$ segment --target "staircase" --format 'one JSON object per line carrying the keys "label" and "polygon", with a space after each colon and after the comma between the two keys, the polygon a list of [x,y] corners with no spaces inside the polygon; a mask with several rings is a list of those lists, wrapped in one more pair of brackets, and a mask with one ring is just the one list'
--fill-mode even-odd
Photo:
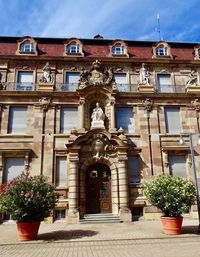
{"label": "staircase", "polygon": [[119,216],[111,213],[101,213],[97,214],[85,214],[83,218],[81,220],[80,218],[80,223],[83,224],[88,224],[105,223],[119,223],[120,221],[120,220]]}

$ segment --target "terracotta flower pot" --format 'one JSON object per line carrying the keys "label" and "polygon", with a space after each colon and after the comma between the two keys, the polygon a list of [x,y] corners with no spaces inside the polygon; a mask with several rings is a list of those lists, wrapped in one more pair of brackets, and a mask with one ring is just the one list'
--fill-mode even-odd
{"label": "terracotta flower pot", "polygon": [[182,223],[183,217],[161,217],[161,221],[163,226],[163,231],[165,234],[172,235],[177,235],[181,233]]}
{"label": "terracotta flower pot", "polygon": [[40,224],[41,223],[37,221],[35,222],[17,222],[18,235],[18,239],[21,241],[33,240],[36,239],[38,232]]}

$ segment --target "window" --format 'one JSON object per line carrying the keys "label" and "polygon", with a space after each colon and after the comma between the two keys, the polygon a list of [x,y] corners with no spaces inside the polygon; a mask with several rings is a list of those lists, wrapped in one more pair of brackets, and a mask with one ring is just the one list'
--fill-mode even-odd
{"label": "window", "polygon": [[67,161],[66,157],[57,157],[56,160],[56,186],[59,187],[66,187],[67,185]]}
{"label": "window", "polygon": [[180,108],[165,108],[165,118],[166,132],[169,133],[180,133],[181,129],[180,112]]}
{"label": "window", "polygon": [[21,52],[33,52],[33,44],[29,41],[25,41],[25,42],[21,44],[20,49]]}
{"label": "window", "polygon": [[118,130],[121,126],[125,131],[127,133],[134,133],[134,123],[133,110],[132,108],[120,107],[121,108],[116,108],[116,125]]}
{"label": "window", "polygon": [[71,129],[76,128],[77,128],[78,124],[78,109],[76,108],[61,108],[60,119],[60,133],[69,133]]}
{"label": "window", "polygon": [[140,177],[140,161],[139,156],[129,156],[128,159],[128,173],[129,183],[136,184],[140,183],[141,178]]}
{"label": "window", "polygon": [[75,91],[77,89],[79,82],[80,77],[80,73],[76,72],[67,72],[66,75],[66,81],[67,89],[70,91]]}
{"label": "window", "polygon": [[60,220],[65,219],[66,215],[66,210],[65,209],[61,209],[59,210],[55,210],[55,220]]}
{"label": "window", "polygon": [[75,54],[79,53],[79,49],[80,51],[79,47],[80,46],[75,43],[71,44],[67,46],[67,51],[68,53],[72,53],[73,54],[74,53]]}
{"label": "window", "polygon": [[25,107],[10,107],[9,116],[8,133],[17,133],[22,134],[26,133],[27,125],[27,108]]}
{"label": "window", "polygon": [[33,72],[31,71],[19,71],[18,73],[17,82],[16,89],[19,90],[26,90],[28,91],[33,90]]}
{"label": "window", "polygon": [[156,48],[156,55],[159,56],[167,56],[168,55],[167,50],[167,48],[163,46],[160,46]]}
{"label": "window", "polygon": [[158,91],[161,92],[174,92],[172,91],[173,89],[171,83],[171,76],[168,74],[158,74],[157,77],[157,81]]}
{"label": "window", "polygon": [[183,178],[187,178],[186,161],[186,159],[184,155],[169,155],[168,158],[169,163],[169,167],[170,175],[175,176],[179,176]]}
{"label": "window", "polygon": [[124,55],[124,47],[120,45],[116,45],[112,47],[112,54],[115,55]]}
{"label": "window", "polygon": [[4,159],[4,171],[3,182],[5,183],[20,175],[24,170],[24,166],[25,160],[24,158],[11,158],[9,157]]}
{"label": "window", "polygon": [[122,92],[126,92],[126,88],[127,84],[126,75],[125,73],[119,73],[117,74],[118,73],[114,74],[114,78],[117,85],[118,90]]}

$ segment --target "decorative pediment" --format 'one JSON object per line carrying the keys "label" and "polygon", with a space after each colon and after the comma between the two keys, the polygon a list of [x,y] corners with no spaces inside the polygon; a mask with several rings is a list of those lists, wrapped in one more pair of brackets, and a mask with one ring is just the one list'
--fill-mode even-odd
{"label": "decorative pediment", "polygon": [[66,56],[75,56],[73,55],[80,56],[84,56],[83,49],[83,45],[81,41],[75,38],[72,38],[64,42],[64,51],[63,55]]}
{"label": "decorative pediment", "polygon": [[97,60],[93,62],[91,68],[87,71],[86,72],[83,68],[80,74],[80,76],[79,89],[83,89],[89,86],[110,86],[115,87],[115,83],[114,81],[112,68],[106,69],[108,68],[103,67],[103,66],[99,60]]}
{"label": "decorative pediment", "polygon": [[28,36],[27,36],[25,37],[24,37],[18,40],[17,44],[17,49],[16,54],[19,55],[36,55],[38,54],[37,49],[37,43],[32,37]]}
{"label": "decorative pediment", "polygon": [[172,59],[173,57],[171,53],[171,49],[168,43],[164,41],[161,41],[157,42],[157,43],[153,45],[153,54],[152,58],[168,58]]}

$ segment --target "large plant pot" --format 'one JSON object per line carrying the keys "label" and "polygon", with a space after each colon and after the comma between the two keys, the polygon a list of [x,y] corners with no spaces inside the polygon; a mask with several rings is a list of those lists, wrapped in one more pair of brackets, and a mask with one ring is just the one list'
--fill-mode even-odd
{"label": "large plant pot", "polygon": [[163,226],[163,232],[168,235],[177,235],[181,233],[182,223],[183,217],[161,217],[161,221]]}
{"label": "large plant pot", "polygon": [[38,232],[40,224],[40,221],[36,222],[17,222],[18,235],[18,239],[21,241],[33,240],[36,239]]}

